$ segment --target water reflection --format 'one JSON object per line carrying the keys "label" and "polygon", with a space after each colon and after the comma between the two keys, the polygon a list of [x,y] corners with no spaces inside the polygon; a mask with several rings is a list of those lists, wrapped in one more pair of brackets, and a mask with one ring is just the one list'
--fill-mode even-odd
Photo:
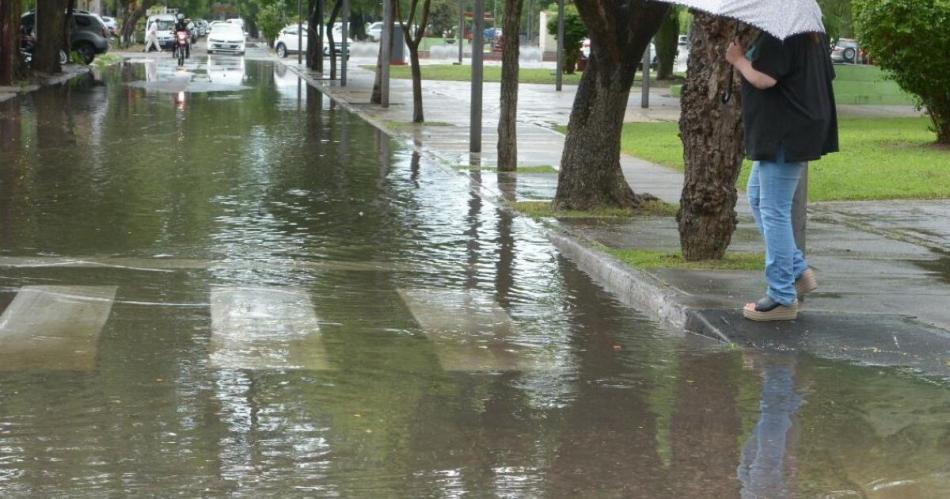
{"label": "water reflection", "polygon": [[[0,312],[27,286],[115,286],[116,292],[90,371],[0,370],[0,488],[5,496],[195,495],[263,497],[714,497],[851,494],[857,496],[943,497],[950,494],[950,396],[946,385],[894,372],[799,356],[753,356],[688,336],[670,335],[623,306],[555,252],[537,227],[477,195],[482,182],[496,178],[477,168],[467,177],[442,168],[334,106],[322,94],[272,64],[248,61],[242,70],[230,58],[223,77],[251,88],[203,92],[201,66],[189,67],[189,84],[172,93],[125,83],[180,84],[169,60],[148,66],[130,64],[101,75],[105,84],[48,89],[0,106]],[[216,301],[214,296],[254,294],[289,298],[262,310],[254,299]],[[534,181],[497,174],[498,185],[506,196]],[[251,364],[248,344],[278,360],[266,369]],[[471,359],[510,359],[473,370]],[[229,344],[225,330],[244,333]],[[177,107],[178,91],[185,91],[185,107]],[[0,349],[9,341],[0,325]]]}

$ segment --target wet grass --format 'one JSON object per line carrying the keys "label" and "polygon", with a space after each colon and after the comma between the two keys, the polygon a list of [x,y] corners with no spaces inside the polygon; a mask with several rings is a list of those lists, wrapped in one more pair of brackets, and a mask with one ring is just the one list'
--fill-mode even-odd
{"label": "wet grass", "polygon": [[118,55],[110,53],[106,53],[97,56],[93,61],[92,66],[98,69],[101,69],[121,61],[122,57]]}
{"label": "wet grass", "polygon": [[754,253],[727,253],[722,260],[706,260],[691,262],[685,261],[679,252],[674,253],[652,250],[604,248],[607,252],[619,260],[626,264],[639,269],[652,269],[659,268],[693,270],[742,270],[755,271],[764,269],[764,258],[762,254]]}
{"label": "wet grass", "polygon": [[[886,73],[876,66],[835,65],[835,70],[837,75],[833,84],[835,95],[836,103],[840,105],[914,105],[914,97],[900,89],[899,85],[891,80],[887,79]],[[672,85],[670,90],[672,97],[681,97],[682,85]]]}
{"label": "wet grass", "polygon": [[[427,80],[456,81],[471,82],[471,65],[440,64],[438,65],[421,65],[422,79]],[[555,72],[548,68],[520,68],[519,73],[519,82],[526,84],[555,84]],[[501,81],[501,67],[496,65],[485,65],[483,81],[496,83]],[[411,68],[406,64],[405,66],[391,66],[390,71],[391,79],[411,79]],[[578,85],[583,72],[577,72],[573,74],[564,74],[562,80],[565,85]],[[680,79],[656,81],[654,72],[651,85],[658,88],[666,88]],[[371,65],[360,66],[365,70],[375,71],[375,66]],[[639,72],[635,80],[635,85],[641,80]]]}
{"label": "wet grass", "polygon": [[[930,122],[928,118],[843,118],[838,122],[841,151],[809,164],[809,197],[810,201],[901,199],[933,199],[950,197],[950,149],[934,147],[935,135],[929,130]],[[678,124],[674,122],[656,123],[629,123],[624,125],[622,140],[622,152],[678,170],[683,170],[682,145],[679,136]],[[746,160],[736,186],[745,188],[751,163]]]}
{"label": "wet grass", "polygon": [[394,121],[390,120],[384,122],[385,127],[396,132],[411,132],[419,129],[423,127],[450,127],[455,126],[451,123],[434,121],[428,121],[421,123]]}
{"label": "wet grass", "polygon": [[[510,172],[501,172],[499,173],[512,174],[557,174],[559,171],[550,165],[534,165],[530,166],[518,166],[516,171]],[[455,168],[459,170],[476,170],[484,172],[496,172],[499,170],[494,166],[480,166],[466,165],[457,165]]]}
{"label": "wet grass", "polygon": [[651,216],[668,217],[675,216],[678,206],[657,200],[645,203],[636,209],[609,208],[593,210],[568,210],[556,211],[552,209],[550,201],[525,201],[513,203],[513,207],[519,212],[530,217],[538,219],[543,218],[591,218],[607,219],[630,218],[640,216]]}

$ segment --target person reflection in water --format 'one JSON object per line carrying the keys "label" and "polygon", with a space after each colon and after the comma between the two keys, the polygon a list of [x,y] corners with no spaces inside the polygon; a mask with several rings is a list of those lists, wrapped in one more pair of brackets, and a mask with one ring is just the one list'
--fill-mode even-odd
{"label": "person reflection in water", "polygon": [[749,439],[743,448],[740,463],[737,472],[742,485],[741,498],[766,498],[785,497],[792,495],[785,480],[787,436],[792,425],[792,418],[797,412],[803,399],[795,392],[795,357],[780,355],[766,355],[753,359],[755,363],[760,365],[760,373],[762,380],[762,390],[759,419]]}

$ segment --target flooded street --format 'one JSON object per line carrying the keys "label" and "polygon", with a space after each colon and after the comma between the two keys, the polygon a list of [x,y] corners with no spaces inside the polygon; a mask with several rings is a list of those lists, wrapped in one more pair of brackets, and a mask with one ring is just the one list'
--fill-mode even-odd
{"label": "flooded street", "polygon": [[421,158],[272,62],[215,56],[191,59],[181,71],[170,60],[127,62],[100,75],[0,103],[0,496],[5,497],[737,497],[950,497],[950,383],[906,370],[861,366],[789,352],[744,351],[691,335],[670,333],[625,306],[558,254],[537,224],[501,208],[479,188],[483,180],[514,192],[531,184],[486,171],[462,173]]}

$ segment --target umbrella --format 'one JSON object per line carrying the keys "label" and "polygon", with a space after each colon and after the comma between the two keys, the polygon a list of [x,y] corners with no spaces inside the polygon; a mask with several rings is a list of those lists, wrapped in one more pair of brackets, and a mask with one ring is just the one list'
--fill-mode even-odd
{"label": "umbrella", "polygon": [[[815,0],[657,0],[662,2],[676,4],[703,11],[713,15],[728,17],[755,27],[772,35],[780,40],[784,40],[794,35],[809,32],[825,32],[820,8]],[[732,96],[732,87],[731,82],[722,96],[723,103],[730,101]],[[732,80],[732,68],[730,68],[730,83]]]}
{"label": "umbrella", "polygon": [[716,15],[735,19],[758,28],[773,35],[780,40],[784,40],[796,34],[808,32],[825,32],[820,8],[815,0],[658,0],[662,2],[682,5]]}

